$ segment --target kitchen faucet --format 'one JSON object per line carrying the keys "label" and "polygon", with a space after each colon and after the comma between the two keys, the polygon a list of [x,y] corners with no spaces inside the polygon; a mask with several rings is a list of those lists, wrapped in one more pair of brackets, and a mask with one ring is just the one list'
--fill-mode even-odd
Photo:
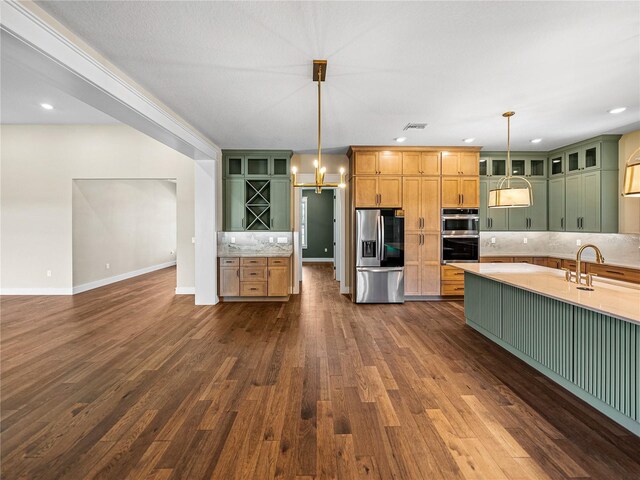
{"label": "kitchen faucet", "polygon": [[[575,276],[577,285],[582,285],[582,276],[581,267],[582,261],[581,257],[584,250],[588,248],[592,248],[596,255],[596,263],[600,264],[604,263],[604,258],[600,250],[596,245],[590,244],[585,244],[580,247],[577,253],[576,258],[576,267]],[[592,277],[596,274],[592,274],[588,273],[590,274],[586,274],[586,286],[591,288],[592,282]],[[567,272],[566,279],[571,282],[571,272]]]}

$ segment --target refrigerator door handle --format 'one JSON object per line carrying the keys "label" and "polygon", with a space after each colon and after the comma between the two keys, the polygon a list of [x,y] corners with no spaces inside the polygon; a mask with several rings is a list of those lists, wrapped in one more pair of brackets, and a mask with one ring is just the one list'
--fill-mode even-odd
{"label": "refrigerator door handle", "polygon": [[404,267],[384,267],[380,268],[376,267],[357,267],[357,271],[361,272],[382,273],[401,271],[403,271]]}
{"label": "refrigerator door handle", "polygon": [[376,219],[377,240],[378,244],[377,254],[377,260],[382,261],[382,248],[383,250],[382,241],[382,233],[381,224],[382,216],[378,215]]}
{"label": "refrigerator door handle", "polygon": [[384,218],[381,214],[379,218],[380,240],[380,261],[384,260],[384,244],[385,240],[384,233]]}

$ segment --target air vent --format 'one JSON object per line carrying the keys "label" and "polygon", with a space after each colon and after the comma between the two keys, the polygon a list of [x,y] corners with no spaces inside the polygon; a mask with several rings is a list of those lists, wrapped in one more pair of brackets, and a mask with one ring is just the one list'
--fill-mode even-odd
{"label": "air vent", "polygon": [[427,125],[427,123],[408,123],[403,129],[405,132],[406,130],[419,129],[417,130],[425,129]]}

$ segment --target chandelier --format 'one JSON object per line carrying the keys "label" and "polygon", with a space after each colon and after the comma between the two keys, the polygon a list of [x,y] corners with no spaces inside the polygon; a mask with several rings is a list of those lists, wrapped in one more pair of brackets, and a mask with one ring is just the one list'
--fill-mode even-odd
{"label": "chandelier", "polygon": [[291,169],[293,180],[293,187],[304,188],[314,187],[317,194],[321,192],[323,187],[335,187],[346,188],[345,177],[345,169],[340,167],[340,183],[325,183],[326,167],[322,166],[321,135],[321,83],[325,81],[327,65],[327,60],[313,60],[313,81],[318,82],[318,129],[317,133],[318,137],[318,147],[317,158],[313,163],[315,170],[315,183],[297,183],[297,169],[294,165]]}

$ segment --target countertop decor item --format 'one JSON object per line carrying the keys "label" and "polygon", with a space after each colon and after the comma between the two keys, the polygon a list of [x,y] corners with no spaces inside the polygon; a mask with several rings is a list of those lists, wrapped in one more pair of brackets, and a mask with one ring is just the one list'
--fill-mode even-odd
{"label": "countertop decor item", "polygon": [[[513,176],[513,171],[510,154],[510,119],[516,112],[509,111],[502,114],[502,116],[507,118],[508,125],[507,146],[507,152],[506,175],[498,183],[497,188],[489,191],[488,208],[505,208],[528,207],[533,204],[532,189],[531,183],[525,177]],[[524,186],[515,187],[511,184],[514,182],[523,182]]]}
{"label": "countertop decor item", "polygon": [[638,148],[631,155],[626,164],[624,177],[623,196],[640,197],[640,148]]}
{"label": "countertop decor item", "polygon": [[321,84],[326,79],[327,60],[313,60],[313,81],[318,82],[318,158],[314,160],[315,174],[315,183],[298,183],[296,179],[297,173],[297,169],[294,165],[291,169],[292,175],[292,182],[294,187],[315,187],[316,193],[321,193],[323,187],[334,187],[345,188],[346,186],[344,175],[345,175],[345,169],[340,167],[340,183],[325,183],[324,179],[327,168],[322,166],[321,135]]}

